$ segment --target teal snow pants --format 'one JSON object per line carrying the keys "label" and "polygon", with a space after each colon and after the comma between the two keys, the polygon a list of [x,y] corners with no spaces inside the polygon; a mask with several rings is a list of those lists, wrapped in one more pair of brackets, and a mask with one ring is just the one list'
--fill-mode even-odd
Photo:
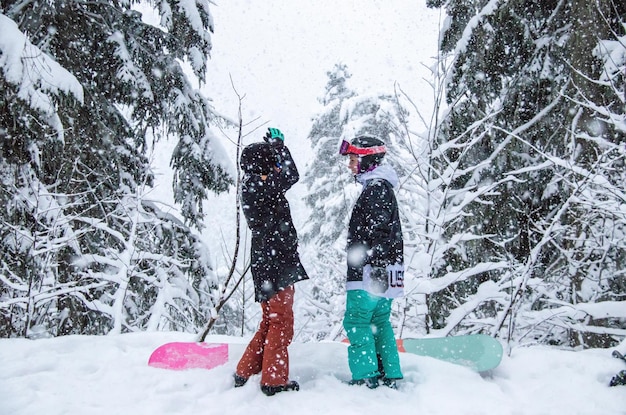
{"label": "teal snow pants", "polygon": [[399,379],[403,377],[400,366],[398,350],[390,320],[392,299],[375,296],[363,290],[348,290],[347,296],[346,310],[343,325],[350,343],[348,350],[348,360],[353,380],[359,380],[379,376],[377,353],[381,358],[384,374],[388,378]]}

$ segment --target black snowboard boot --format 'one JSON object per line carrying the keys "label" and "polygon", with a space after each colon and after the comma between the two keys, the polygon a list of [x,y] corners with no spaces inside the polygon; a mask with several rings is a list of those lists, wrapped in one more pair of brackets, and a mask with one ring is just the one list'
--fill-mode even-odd
{"label": "black snowboard boot", "polygon": [[234,386],[237,387],[241,387],[245,385],[248,380],[249,379],[238,375],[235,373],[234,375],[233,373],[234,382]]}
{"label": "black snowboard boot", "polygon": [[389,378],[385,377],[381,379],[382,384],[387,387],[391,389],[397,390],[398,388],[397,381],[401,379]]}
{"label": "black snowboard boot", "polygon": [[614,387],[612,386],[626,385],[626,370],[622,370],[616,375],[612,378],[610,382],[610,386]]}
{"label": "black snowboard boot", "polygon": [[285,385],[272,386],[266,385],[261,385],[261,389],[264,394],[268,396],[272,396],[279,392],[288,391],[299,391],[299,384],[295,381],[290,381]]}
{"label": "black snowboard boot", "polygon": [[359,379],[354,379],[348,382],[349,385],[364,385],[368,387],[370,389],[374,389],[378,387],[379,385],[378,377],[373,377],[369,378]]}

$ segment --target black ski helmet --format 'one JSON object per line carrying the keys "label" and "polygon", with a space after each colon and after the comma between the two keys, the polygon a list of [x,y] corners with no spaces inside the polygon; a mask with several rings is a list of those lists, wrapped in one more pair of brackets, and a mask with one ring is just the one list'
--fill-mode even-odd
{"label": "black ski helmet", "polygon": [[355,137],[351,142],[351,145],[357,148],[365,149],[366,148],[380,148],[382,151],[372,154],[364,155],[360,155],[359,173],[367,172],[380,164],[386,153],[385,143],[381,140],[373,136],[365,135]]}
{"label": "black ski helmet", "polygon": [[270,173],[272,169],[276,164],[276,157],[272,150],[271,146],[267,143],[263,142],[259,142],[250,144],[243,149],[240,159],[240,165],[243,171],[248,174],[256,174],[265,175]]}

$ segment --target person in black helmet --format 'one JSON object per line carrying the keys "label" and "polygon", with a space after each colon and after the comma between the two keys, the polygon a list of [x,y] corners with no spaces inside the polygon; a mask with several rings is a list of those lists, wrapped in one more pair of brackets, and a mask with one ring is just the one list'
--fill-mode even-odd
{"label": "person in black helmet", "polygon": [[365,385],[372,389],[378,387],[380,381],[388,387],[397,388],[397,380],[402,379],[398,350],[390,320],[391,308],[393,298],[403,295],[403,237],[397,203],[393,188],[398,185],[398,176],[390,165],[381,163],[386,153],[385,143],[374,136],[358,136],[350,143],[343,141],[339,154],[349,156],[349,168],[363,188],[354,206],[349,223],[347,242],[347,300],[343,324],[350,342],[348,357],[352,378],[350,384]]}
{"label": "person in black helmet", "polygon": [[288,348],[293,336],[294,317],[293,313],[294,283],[309,278],[300,261],[297,250],[298,239],[285,194],[299,179],[297,167],[288,149],[284,144],[284,137],[281,131],[275,128],[269,128],[263,142],[250,144],[243,149],[239,163],[244,173],[241,192],[242,209],[252,233],[251,248],[251,267],[255,290],[255,298],[262,306],[262,319],[258,330],[248,345],[237,366],[234,376],[236,387],[243,386],[252,375],[261,373],[261,389],[268,397],[282,391],[299,390],[298,382],[289,380],[289,365]]}

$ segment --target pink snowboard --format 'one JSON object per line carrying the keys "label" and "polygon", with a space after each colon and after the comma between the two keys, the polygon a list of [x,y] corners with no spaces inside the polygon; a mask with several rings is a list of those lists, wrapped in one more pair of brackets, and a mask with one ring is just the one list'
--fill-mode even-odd
{"label": "pink snowboard", "polygon": [[211,369],[217,366],[224,364],[228,361],[228,344],[222,343],[218,344],[212,343],[180,342],[174,342],[162,345],[155,350],[150,357],[148,364],[153,367],[176,370],[181,370],[195,368]]}

